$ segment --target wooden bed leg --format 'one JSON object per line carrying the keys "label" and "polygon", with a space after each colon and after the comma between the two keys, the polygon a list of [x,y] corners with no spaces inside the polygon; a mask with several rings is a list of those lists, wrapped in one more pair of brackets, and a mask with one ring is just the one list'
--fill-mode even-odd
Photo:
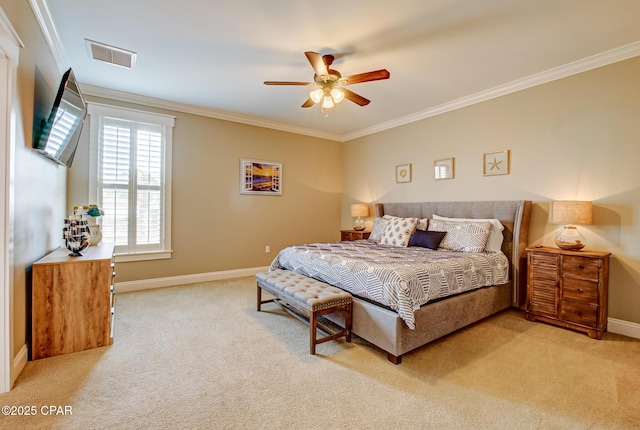
{"label": "wooden bed leg", "polygon": [[396,356],[388,352],[387,355],[388,360],[394,364],[397,365],[401,364],[402,359],[402,355]]}

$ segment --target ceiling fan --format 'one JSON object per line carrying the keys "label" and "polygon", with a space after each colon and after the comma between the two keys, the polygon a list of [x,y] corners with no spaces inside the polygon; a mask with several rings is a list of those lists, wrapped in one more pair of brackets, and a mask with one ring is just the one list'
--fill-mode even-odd
{"label": "ceiling fan", "polygon": [[344,77],[337,71],[330,68],[335,58],[334,56],[329,54],[325,55],[310,51],[306,51],[305,55],[313,68],[315,72],[314,77],[314,82],[269,81],[264,82],[265,85],[318,86],[321,87],[311,91],[307,100],[303,103],[301,107],[306,108],[313,106],[314,104],[322,102],[322,108],[332,108],[336,103],[340,103],[345,98],[361,106],[365,106],[369,104],[369,100],[344,87],[348,85],[378,80],[388,79],[391,75],[386,69],[382,69],[374,71],[352,75]]}

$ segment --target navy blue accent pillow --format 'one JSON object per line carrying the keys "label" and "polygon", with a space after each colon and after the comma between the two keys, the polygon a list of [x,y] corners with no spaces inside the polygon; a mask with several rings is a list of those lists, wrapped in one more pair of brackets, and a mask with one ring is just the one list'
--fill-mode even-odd
{"label": "navy blue accent pillow", "polygon": [[446,234],[446,232],[433,231],[429,231],[415,230],[413,234],[410,239],[408,246],[415,246],[427,248],[437,250],[441,242]]}

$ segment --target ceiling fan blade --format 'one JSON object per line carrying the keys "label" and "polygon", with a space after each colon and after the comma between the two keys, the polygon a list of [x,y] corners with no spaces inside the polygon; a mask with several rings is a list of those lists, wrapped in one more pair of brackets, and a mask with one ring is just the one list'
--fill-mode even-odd
{"label": "ceiling fan blade", "polygon": [[344,94],[345,98],[361,106],[365,106],[369,104],[370,102],[371,101],[357,94],[356,93],[345,88],[340,88],[340,89]]}
{"label": "ceiling fan blade", "polygon": [[301,107],[303,108],[307,108],[313,106],[315,104],[314,101],[310,98],[308,98],[302,105]]}
{"label": "ceiling fan blade", "polygon": [[280,85],[301,86],[307,86],[316,85],[315,83],[309,82],[305,82],[285,81],[265,81],[264,84],[267,85]]}
{"label": "ceiling fan blade", "polygon": [[388,79],[390,77],[390,73],[385,69],[378,70],[349,76],[341,78],[341,85],[348,85],[366,82],[378,80]]}
{"label": "ceiling fan blade", "polygon": [[326,78],[329,74],[325,63],[321,55],[318,53],[310,51],[305,51],[305,55],[313,68],[317,76],[320,77],[325,76]]}

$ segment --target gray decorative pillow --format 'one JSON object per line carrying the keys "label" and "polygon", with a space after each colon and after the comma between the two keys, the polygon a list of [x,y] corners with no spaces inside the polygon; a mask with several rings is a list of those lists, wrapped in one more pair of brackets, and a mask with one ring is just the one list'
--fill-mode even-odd
{"label": "gray decorative pillow", "polygon": [[377,243],[380,243],[387,224],[391,216],[385,216],[383,217],[376,217],[370,234],[369,239]]}
{"label": "gray decorative pillow", "polygon": [[407,218],[391,217],[386,226],[380,243],[382,244],[403,247],[407,247],[411,236],[416,228],[417,222],[417,218]]}
{"label": "gray decorative pillow", "polygon": [[447,232],[440,245],[440,248],[463,252],[484,252],[491,229],[491,222],[471,222],[467,223],[433,219],[429,221],[428,231],[443,231]]}

